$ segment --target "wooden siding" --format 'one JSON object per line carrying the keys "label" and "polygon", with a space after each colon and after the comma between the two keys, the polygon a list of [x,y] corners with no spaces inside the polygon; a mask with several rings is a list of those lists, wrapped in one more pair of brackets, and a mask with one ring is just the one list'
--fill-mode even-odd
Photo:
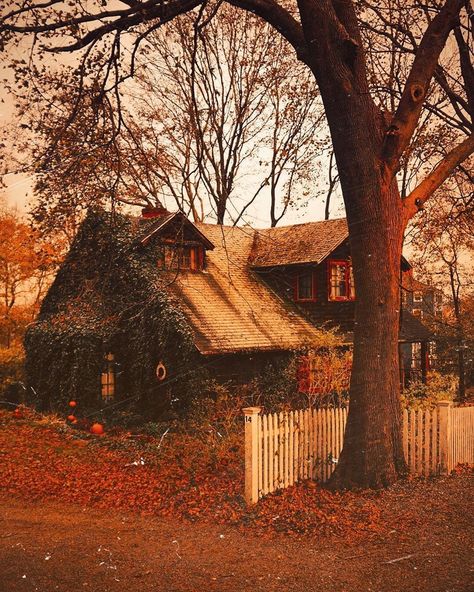
{"label": "wooden siding", "polygon": [[339,326],[343,332],[353,331],[355,305],[354,301],[329,301],[328,268],[328,260],[332,259],[339,260],[347,260],[350,256],[350,251],[348,241],[334,250],[330,257],[318,265],[289,266],[259,273],[265,282],[277,293],[283,298],[294,301],[294,294],[297,275],[309,269],[314,271],[316,294],[316,299],[309,301],[299,301],[294,304],[301,310],[318,326],[326,323],[332,326]]}

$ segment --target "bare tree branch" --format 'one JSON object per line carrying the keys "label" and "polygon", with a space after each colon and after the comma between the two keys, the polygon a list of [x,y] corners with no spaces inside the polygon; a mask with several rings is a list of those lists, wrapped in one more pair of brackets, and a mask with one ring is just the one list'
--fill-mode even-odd
{"label": "bare tree branch", "polygon": [[459,164],[474,152],[474,134],[473,134],[452,150],[443,159],[427,177],[407,196],[403,202],[404,217],[406,222],[418,212],[426,201],[442,184]]}
{"label": "bare tree branch", "polygon": [[444,47],[449,34],[456,24],[459,12],[464,4],[464,0],[447,0],[443,7],[430,23],[420,43],[397,110],[386,133],[382,154],[385,168],[385,174],[387,183],[397,171],[399,164],[399,160],[409,143],[417,124],[429,86],[430,81],[437,65],[439,56]]}

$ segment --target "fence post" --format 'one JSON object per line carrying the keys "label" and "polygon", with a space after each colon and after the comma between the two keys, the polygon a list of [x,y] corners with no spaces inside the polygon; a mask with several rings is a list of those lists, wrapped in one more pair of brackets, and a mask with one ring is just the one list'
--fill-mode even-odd
{"label": "fence post", "polygon": [[261,407],[248,407],[243,409],[245,425],[245,501],[249,504],[253,504],[257,502],[259,498],[258,482],[259,468],[258,464],[259,430],[259,414],[261,411]]}
{"label": "fence post", "polygon": [[452,401],[439,401],[437,404],[439,416],[439,448],[440,470],[440,474],[448,474],[451,469],[451,428],[452,430],[451,421],[451,417]]}

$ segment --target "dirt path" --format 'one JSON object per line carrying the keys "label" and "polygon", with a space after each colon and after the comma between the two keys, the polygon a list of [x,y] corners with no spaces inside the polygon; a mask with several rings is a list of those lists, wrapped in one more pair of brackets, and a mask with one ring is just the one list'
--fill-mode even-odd
{"label": "dirt path", "polygon": [[465,475],[425,483],[406,484],[381,494],[380,503],[383,520],[394,527],[387,535],[366,537],[355,543],[332,537],[268,535],[258,537],[246,530],[212,525],[142,517],[122,512],[97,510],[58,503],[29,503],[25,500],[0,497],[0,592],[34,591],[45,592],[71,592],[93,590],[116,592],[266,591],[397,592],[468,592],[474,590],[473,537],[473,478]]}

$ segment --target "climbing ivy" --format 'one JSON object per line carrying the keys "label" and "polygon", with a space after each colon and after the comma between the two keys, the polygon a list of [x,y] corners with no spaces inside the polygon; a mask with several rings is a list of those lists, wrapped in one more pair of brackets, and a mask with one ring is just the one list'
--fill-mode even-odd
{"label": "climbing ivy", "polygon": [[[71,398],[80,403],[83,412],[96,410],[103,406],[100,396],[100,378],[106,353],[110,351],[115,354],[118,399],[114,400],[114,409],[123,400],[147,417],[154,418],[172,407],[178,410],[185,409],[207,373],[199,361],[188,322],[167,289],[167,284],[173,279],[156,269],[160,246],[151,244],[144,247],[139,239],[146,231],[146,223],[127,216],[96,211],[89,213],[42,306],[38,320],[28,330],[25,338],[26,373],[32,401],[43,410],[61,410]],[[167,368],[166,380],[158,382],[154,370],[160,360]]]}

